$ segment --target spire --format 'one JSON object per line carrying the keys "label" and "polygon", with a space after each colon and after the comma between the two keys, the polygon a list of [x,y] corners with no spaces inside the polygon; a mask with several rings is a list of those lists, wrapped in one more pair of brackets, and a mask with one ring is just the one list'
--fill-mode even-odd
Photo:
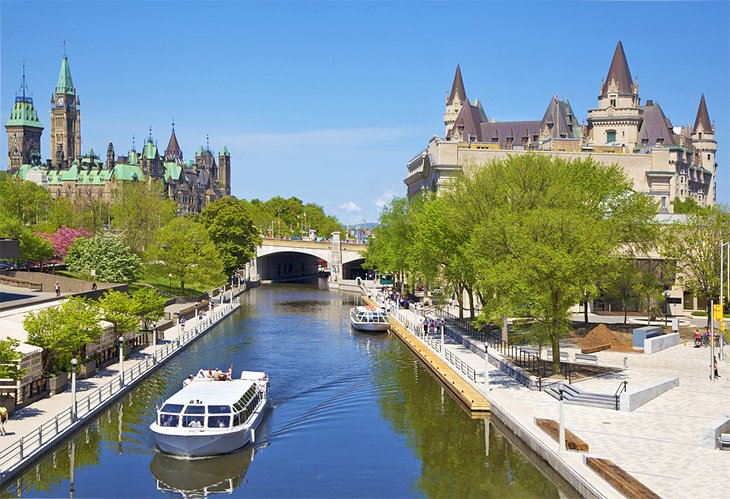
{"label": "spire", "polygon": [[704,94],[702,94],[696,118],[695,123],[693,130],[694,134],[698,132],[700,125],[705,132],[712,132],[712,123],[709,117],[704,96]]}
{"label": "spire", "polygon": [[166,149],[164,154],[165,158],[165,161],[171,161],[182,162],[183,158],[183,155],[181,150],[175,133],[174,126],[174,120],[173,118],[172,126],[172,130],[170,138]]}
{"label": "spire", "polygon": [[65,41],[64,44],[64,54],[62,58],[62,61],[57,84],[55,91],[57,93],[70,94],[74,94],[75,90],[72,79],[69,65],[67,56],[65,52]]}
{"label": "spire", "polygon": [[612,62],[602,87],[601,97],[607,95],[609,83],[614,79],[618,86],[619,95],[633,95],[632,83],[632,79],[621,41],[619,41],[616,47]]}
{"label": "spire", "polygon": [[447,101],[447,105],[453,104],[454,100],[457,96],[462,103],[466,102],[467,100],[461,73],[460,66],[457,64],[456,72],[452,86],[452,89]]}

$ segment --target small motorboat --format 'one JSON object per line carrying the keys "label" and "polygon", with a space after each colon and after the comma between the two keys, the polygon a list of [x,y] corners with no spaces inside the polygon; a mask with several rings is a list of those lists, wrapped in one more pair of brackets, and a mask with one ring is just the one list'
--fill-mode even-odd
{"label": "small motorboat", "polygon": [[379,331],[387,331],[390,326],[389,320],[386,312],[371,306],[358,306],[350,309],[350,318],[352,327],[357,330],[362,331],[376,332]]}
{"label": "small motorboat", "polygon": [[161,408],[157,409],[157,420],[149,426],[160,450],[169,454],[190,457],[199,457],[230,453],[255,440],[255,430],[262,420],[268,404],[268,395],[269,383],[268,377],[264,372],[243,371],[239,379],[231,379],[230,375],[218,372],[213,376],[211,370],[206,371],[201,369],[183,388],[165,401]]}

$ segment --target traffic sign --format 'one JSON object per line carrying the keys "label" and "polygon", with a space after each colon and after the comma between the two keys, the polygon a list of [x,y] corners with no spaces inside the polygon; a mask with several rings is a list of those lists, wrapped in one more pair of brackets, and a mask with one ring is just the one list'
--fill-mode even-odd
{"label": "traffic sign", "polygon": [[713,305],[713,319],[717,321],[722,322],[723,320],[723,308],[722,304],[715,304],[717,305]]}

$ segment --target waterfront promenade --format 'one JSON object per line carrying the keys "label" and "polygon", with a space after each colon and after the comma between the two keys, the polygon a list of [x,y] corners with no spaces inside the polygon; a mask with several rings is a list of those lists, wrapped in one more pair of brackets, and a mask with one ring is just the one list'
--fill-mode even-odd
{"label": "waterfront promenade", "polygon": [[165,339],[157,342],[156,350],[150,345],[132,354],[123,362],[124,384],[120,377],[120,363],[116,362],[102,369],[94,376],[77,382],[77,418],[75,422],[71,414],[72,394],[70,383],[66,390],[52,397],[42,399],[16,411],[6,425],[7,435],[0,437],[0,483],[3,483],[47,450],[85,424],[102,409],[125,393],[166,361],[185,348],[196,339],[207,332],[231,313],[240,307],[240,302],[235,300],[231,303],[223,304],[206,313],[205,317],[197,316],[187,320],[184,330],[178,324],[164,332]]}
{"label": "waterfront promenade", "polygon": [[[723,417],[730,417],[730,363],[721,360],[718,373],[727,375],[713,382],[709,378],[709,349],[680,345],[651,355],[632,353],[598,352],[599,364],[621,368],[626,356],[629,368],[605,377],[582,380],[573,384],[585,391],[613,395],[621,381],[628,381],[628,391],[633,392],[675,377],[679,377],[679,386],[670,390],[632,412],[627,412],[568,404],[564,405],[566,427],[590,445],[590,456],[602,457],[610,460],[662,497],[727,497],[728,481],[724,474],[730,464],[730,453],[703,447],[703,429]],[[620,497],[620,493],[583,463],[583,453],[568,451],[558,452],[558,443],[535,425],[534,418],[559,419],[559,402],[545,392],[529,390],[491,365],[489,370],[490,388],[485,388],[484,359],[447,336],[444,350],[476,371],[476,376],[472,380],[451,363],[446,363],[468,383],[485,395],[492,408],[492,412],[563,475],[567,472],[573,479],[566,478],[572,484],[586,484],[585,488],[577,487],[582,494],[603,497]],[[400,316],[417,323],[421,317],[412,311],[400,310]],[[571,357],[580,350],[565,343],[562,348],[571,352]],[[500,353],[490,350],[490,357],[501,358]]]}

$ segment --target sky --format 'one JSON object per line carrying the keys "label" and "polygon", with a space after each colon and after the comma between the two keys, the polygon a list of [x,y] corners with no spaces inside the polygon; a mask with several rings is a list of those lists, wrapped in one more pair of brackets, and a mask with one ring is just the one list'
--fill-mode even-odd
{"label": "sky", "polygon": [[[480,100],[489,116],[498,120],[540,120],[553,94],[569,99],[580,122],[597,103],[600,81],[606,76],[617,41],[622,41],[632,75],[638,76],[640,98],[657,100],[674,125],[693,124],[702,92],[717,127],[717,202],[730,203],[730,2],[404,2],[114,1],[49,2],[2,0],[0,4],[0,112],[5,123],[21,83],[22,65],[25,60],[27,84],[44,127],[41,155],[49,158],[50,98],[58,77],[64,41],[81,106],[82,149],[104,154],[111,139],[118,155],[131,149],[133,134],[138,151],[150,130],[162,151],[167,145],[174,116],[175,131],[186,159],[209,138],[214,153],[226,145],[231,154],[233,194],[240,198],[294,197],[319,204],[346,224],[376,221],[382,205],[395,196],[404,196],[407,161],[421,152],[433,135],[442,135],[446,91],[450,91],[456,65],[460,63],[468,98]],[[7,139],[0,140],[0,157],[7,158]]]}

